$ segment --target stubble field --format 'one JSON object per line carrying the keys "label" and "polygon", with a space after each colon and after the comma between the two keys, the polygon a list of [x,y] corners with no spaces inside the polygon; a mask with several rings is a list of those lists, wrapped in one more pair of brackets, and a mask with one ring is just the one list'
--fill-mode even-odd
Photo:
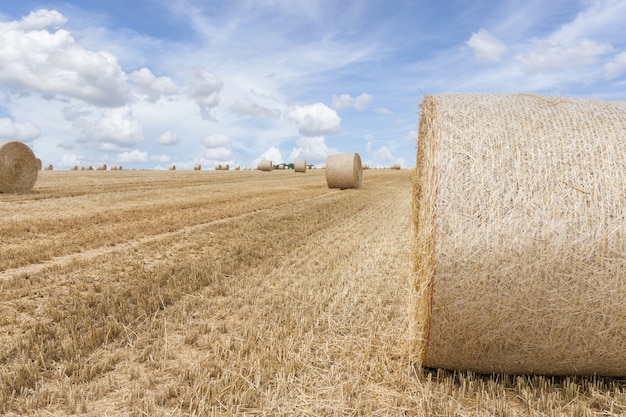
{"label": "stubble field", "polygon": [[361,190],[329,190],[322,169],[300,174],[289,171],[162,171],[42,171],[32,192],[20,195],[0,194],[0,415],[174,416],[191,415],[466,416],[600,416],[626,414],[626,380],[596,377],[485,376],[468,373],[418,369],[413,360],[410,331],[413,293],[411,287],[411,226],[412,170],[365,170]]}

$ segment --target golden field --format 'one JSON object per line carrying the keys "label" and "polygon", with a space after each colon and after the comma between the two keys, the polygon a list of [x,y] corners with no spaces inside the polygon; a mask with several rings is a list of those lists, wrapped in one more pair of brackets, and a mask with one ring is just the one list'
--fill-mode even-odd
{"label": "golden field", "polygon": [[415,365],[410,331],[413,300],[411,269],[411,224],[412,170],[366,170],[362,190],[328,190],[322,169],[301,174],[290,171],[42,171],[32,192],[23,195],[0,194],[0,415],[174,416],[279,415],[324,416],[603,416],[626,414],[626,380],[612,378],[491,375],[421,369]]}

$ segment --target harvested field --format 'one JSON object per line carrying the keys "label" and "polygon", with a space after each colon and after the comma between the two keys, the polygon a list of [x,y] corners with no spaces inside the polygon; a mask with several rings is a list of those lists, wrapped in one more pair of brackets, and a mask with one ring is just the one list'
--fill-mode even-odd
{"label": "harvested field", "polygon": [[615,378],[481,375],[417,369],[411,356],[410,324],[413,300],[411,280],[411,170],[367,170],[360,190],[328,190],[323,169],[296,176],[287,172],[233,171],[120,172],[42,171],[32,191],[26,194],[0,194],[0,310],[0,415],[172,416],[194,415],[463,416],[596,416],[626,413],[626,382]]}

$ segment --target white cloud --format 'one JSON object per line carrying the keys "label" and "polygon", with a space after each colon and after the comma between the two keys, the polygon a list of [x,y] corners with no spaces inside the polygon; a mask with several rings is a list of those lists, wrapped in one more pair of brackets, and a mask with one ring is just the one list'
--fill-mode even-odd
{"label": "white cloud", "polygon": [[265,119],[277,119],[281,117],[281,111],[278,109],[272,109],[264,107],[256,103],[250,101],[244,98],[242,98],[235,101],[230,107],[231,111],[239,113],[247,114],[254,117]]}
{"label": "white cloud", "polygon": [[0,140],[29,142],[39,137],[41,133],[40,129],[30,122],[20,123],[22,122],[16,122],[8,118],[0,118]]}
{"label": "white cloud", "polygon": [[223,87],[223,83],[221,79],[207,71],[203,69],[197,68],[192,71],[187,93],[192,98],[196,101],[203,119],[212,120],[216,120],[211,114],[211,110],[220,104],[220,99],[219,94]]}
{"label": "white cloud", "polygon": [[616,55],[613,60],[605,65],[605,77],[608,79],[612,79],[618,77],[623,74],[626,70],[626,52],[623,52]]}
{"label": "white cloud", "polygon": [[210,148],[205,148],[203,152],[204,158],[208,160],[220,161],[225,160],[231,158],[233,154],[231,149],[224,147],[212,147]]}
{"label": "white cloud", "polygon": [[163,154],[159,155],[151,155],[149,158],[150,161],[158,163],[167,163],[171,161],[171,159],[169,155],[166,155]]}
{"label": "white cloud", "polygon": [[256,167],[261,160],[270,160],[274,164],[279,164],[284,162],[282,155],[279,149],[273,146],[272,146],[265,151],[257,158],[252,161],[252,167]]}
{"label": "white cloud", "polygon": [[75,125],[80,128],[86,137],[84,141],[92,146],[105,151],[119,151],[120,148],[131,147],[143,140],[143,129],[141,124],[133,115],[130,106],[127,105],[122,107],[106,109],[101,113],[99,118],[95,120],[83,117],[74,121]]}
{"label": "white cloud", "polygon": [[232,139],[227,135],[219,134],[211,135],[204,138],[203,142],[206,148],[213,148],[226,147],[232,143]]}
{"label": "white cloud", "polygon": [[392,115],[394,114],[393,111],[390,110],[386,108],[377,108],[373,110],[375,111],[374,112],[385,115]]}
{"label": "white cloud", "polygon": [[297,106],[288,114],[288,118],[292,121],[296,123],[302,136],[318,136],[334,134],[339,132],[341,120],[336,111],[321,103],[316,103],[312,105],[302,106]]}
{"label": "white cloud", "polygon": [[178,88],[170,77],[164,76],[157,77],[147,68],[141,68],[140,70],[132,72],[129,76],[129,79],[137,84],[138,92],[148,96],[148,100],[154,102],[158,100],[161,96],[174,94],[178,92]]}
{"label": "white cloud", "polygon": [[62,141],[57,144],[57,147],[64,150],[72,150],[76,148],[76,146],[74,142],[70,141]]}
{"label": "white cloud", "polygon": [[473,49],[477,58],[484,61],[499,61],[502,55],[506,50],[505,44],[482,27],[478,32],[474,33],[466,43]]}
{"label": "white cloud", "polygon": [[117,160],[122,163],[140,163],[148,161],[148,153],[137,149],[135,149],[129,152],[127,151],[117,154]]}
{"label": "white cloud", "polygon": [[592,64],[596,62],[599,56],[611,52],[613,48],[610,44],[602,43],[587,39],[583,39],[574,44],[557,44],[551,41],[541,41],[537,42],[532,50],[525,55],[519,55],[516,57],[523,65],[527,72],[561,71]]}
{"label": "white cloud", "polygon": [[366,108],[369,104],[373,98],[373,96],[366,93],[362,93],[362,94],[354,98],[347,94],[342,94],[338,96],[333,96],[332,106],[336,109],[350,108],[354,108],[358,110],[362,110]]}
{"label": "white cloud", "polygon": [[166,131],[160,135],[157,139],[157,143],[160,145],[169,146],[177,145],[181,142],[177,135],[174,133],[170,131]]}
{"label": "white cloud", "polygon": [[[612,33],[614,29],[623,28],[626,17],[626,2],[619,0],[597,0],[590,2],[584,2],[590,5],[588,8],[578,13],[574,20],[564,25],[550,37],[551,41],[557,44],[568,44],[571,42],[586,38],[604,38]],[[623,33],[621,30],[617,33]]]}
{"label": "white cloud", "polygon": [[40,9],[18,22],[0,22],[0,82],[5,86],[18,91],[25,90],[39,93],[46,97],[62,96],[79,99],[92,104],[107,106],[119,106],[129,99],[127,78],[117,61],[116,57],[105,51],[90,51],[79,45],[67,30],[54,29],[67,21],[58,11]]}
{"label": "white cloud", "polygon": [[292,162],[298,159],[303,159],[307,161],[307,163],[320,164],[324,163],[328,155],[338,153],[338,150],[334,148],[328,148],[325,142],[325,138],[321,136],[316,137],[302,137],[295,143],[299,146],[293,148],[289,156],[288,160]]}

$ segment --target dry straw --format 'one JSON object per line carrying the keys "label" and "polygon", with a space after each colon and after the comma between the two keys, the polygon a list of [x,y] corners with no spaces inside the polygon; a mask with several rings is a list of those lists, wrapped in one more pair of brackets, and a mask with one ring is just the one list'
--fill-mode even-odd
{"label": "dry straw", "polygon": [[45,170],[52,170],[54,169],[52,164],[47,165],[44,169]]}
{"label": "dry straw", "polygon": [[21,142],[11,141],[9,142],[0,142],[0,193],[24,193],[30,191],[33,187],[36,181],[40,167],[38,160],[30,148]]}
{"label": "dry straw", "polygon": [[626,103],[520,95],[447,95],[426,96],[421,106],[416,173],[414,183],[414,221],[415,333],[422,366],[474,371],[480,373],[626,375]]}
{"label": "dry straw", "polygon": [[107,168],[106,164],[103,164],[99,166],[95,169],[97,170],[101,170],[102,172],[102,170],[106,171],[107,169]]}
{"label": "dry straw", "polygon": [[306,165],[306,160],[295,160],[294,163],[294,168],[295,172],[300,172],[305,173],[306,171],[307,166]]}
{"label": "dry straw", "polygon": [[171,165],[169,168],[169,170],[176,170],[176,166],[175,165]]}
{"label": "dry straw", "polygon": [[201,164],[195,164],[194,166],[194,170],[199,170],[197,171],[201,170]]}
{"label": "dry straw", "polygon": [[261,171],[273,171],[274,167],[274,166],[271,160],[261,160],[258,164],[257,169]]}
{"label": "dry straw", "polygon": [[339,154],[328,156],[326,162],[326,177],[328,188],[351,189],[356,189],[361,188],[362,182],[362,167],[360,155],[357,153],[342,153],[344,154]]}

